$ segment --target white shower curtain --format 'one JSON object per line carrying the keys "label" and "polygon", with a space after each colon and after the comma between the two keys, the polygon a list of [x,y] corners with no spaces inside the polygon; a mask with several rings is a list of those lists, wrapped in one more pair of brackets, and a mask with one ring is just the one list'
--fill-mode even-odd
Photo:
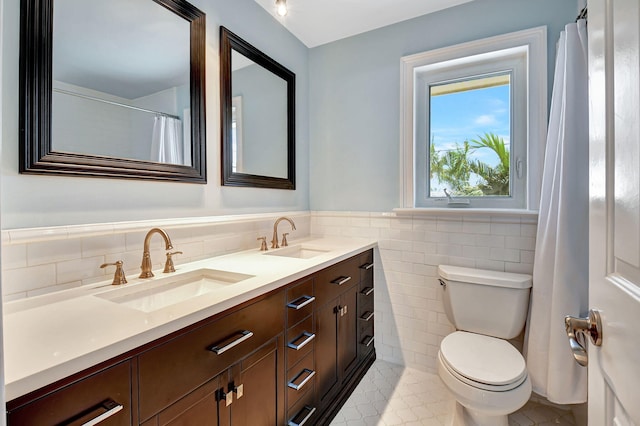
{"label": "white shower curtain", "polygon": [[184,150],[182,140],[181,120],[161,115],[155,117],[153,130],[151,150],[151,157],[152,161],[174,164],[184,164]]}
{"label": "white shower curtain", "polygon": [[585,316],[588,310],[588,89],[586,21],[581,20],[566,26],[559,39],[544,166],[533,274],[533,284],[525,344],[527,364],[534,391],[551,401],[560,404],[581,403],[587,401],[587,369],[579,366],[572,357],[564,327],[564,315]]}

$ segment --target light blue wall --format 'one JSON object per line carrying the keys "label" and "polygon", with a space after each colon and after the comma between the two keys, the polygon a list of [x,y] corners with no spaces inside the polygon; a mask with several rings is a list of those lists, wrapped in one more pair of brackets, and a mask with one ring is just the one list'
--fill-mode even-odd
{"label": "light blue wall", "polygon": [[577,0],[475,0],[475,1],[312,49],[309,56],[310,84],[310,156],[311,210],[388,211],[400,205],[399,151],[400,57],[469,41],[534,27],[547,25],[549,97],[551,92],[556,41],[565,24],[576,19]]}
{"label": "light blue wall", "polygon": [[[207,161],[208,185],[125,180],[27,175],[18,174],[18,98],[19,0],[5,2],[0,29],[2,36],[1,56],[2,76],[2,125],[0,138],[2,153],[0,186],[2,223],[3,229],[57,225],[196,216],[302,210],[309,210],[308,158],[309,154],[308,123],[308,49],[253,0],[189,0],[207,14],[206,76],[207,130]],[[296,191],[225,187],[220,186],[219,37],[219,25],[225,26],[296,74],[297,82],[296,98],[297,186]]]}

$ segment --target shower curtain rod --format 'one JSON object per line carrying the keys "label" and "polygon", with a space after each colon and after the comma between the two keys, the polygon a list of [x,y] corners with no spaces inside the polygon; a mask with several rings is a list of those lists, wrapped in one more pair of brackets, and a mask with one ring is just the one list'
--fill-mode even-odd
{"label": "shower curtain rod", "polygon": [[109,104],[128,108],[157,115],[160,115],[180,120],[179,116],[157,111],[142,108],[103,99],[86,95],[84,95],[69,91],[61,89],[54,88],[53,91],[56,92],[86,99],[91,100],[97,101]]}

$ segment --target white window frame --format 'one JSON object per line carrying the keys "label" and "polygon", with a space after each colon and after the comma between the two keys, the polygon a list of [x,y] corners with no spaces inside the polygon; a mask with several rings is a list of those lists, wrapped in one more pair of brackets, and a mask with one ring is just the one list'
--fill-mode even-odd
{"label": "white window frame", "polygon": [[[418,193],[424,194],[425,185],[417,186],[416,178],[428,172],[426,161],[418,162],[418,158],[426,158],[426,146],[418,146],[419,140],[424,145],[424,138],[429,126],[420,128],[416,116],[428,117],[428,108],[425,104],[429,85],[436,82],[497,71],[509,70],[514,74],[512,102],[511,131],[512,139],[525,138],[527,143],[518,145],[511,141],[512,177],[521,172],[520,187],[517,182],[512,183],[513,198],[471,197],[470,207],[498,209],[510,209],[537,210],[539,202],[542,168],[546,138],[547,114],[547,47],[546,26],[534,28],[421,53],[401,58],[401,185],[401,207],[408,208],[435,207],[447,207],[447,202],[434,198],[418,198]],[[521,102],[517,97],[519,92],[528,97],[527,102]],[[518,69],[520,60],[524,69]],[[522,55],[526,57],[523,62],[519,59]],[[517,90],[520,83],[525,86]],[[524,106],[519,111],[517,105]]]}

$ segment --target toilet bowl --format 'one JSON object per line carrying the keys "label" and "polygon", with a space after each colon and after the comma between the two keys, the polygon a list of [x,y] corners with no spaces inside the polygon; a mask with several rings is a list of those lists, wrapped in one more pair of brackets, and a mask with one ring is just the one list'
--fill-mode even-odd
{"label": "toilet bowl", "polygon": [[527,313],[531,279],[530,275],[481,270],[444,265],[439,265],[439,273],[446,315],[458,330],[445,337],[441,342],[438,354],[438,375],[456,399],[456,407],[452,421],[453,426],[508,426],[508,415],[520,409],[530,398],[532,388],[523,355],[506,340],[515,337],[522,331]]}
{"label": "toilet bowl", "polygon": [[438,355],[438,374],[455,398],[457,404],[463,407],[456,407],[452,424],[457,426],[462,425],[502,426],[508,424],[508,414],[513,413],[526,404],[531,394],[531,384],[522,355],[507,341],[493,337],[458,331],[449,335],[442,341]]}

